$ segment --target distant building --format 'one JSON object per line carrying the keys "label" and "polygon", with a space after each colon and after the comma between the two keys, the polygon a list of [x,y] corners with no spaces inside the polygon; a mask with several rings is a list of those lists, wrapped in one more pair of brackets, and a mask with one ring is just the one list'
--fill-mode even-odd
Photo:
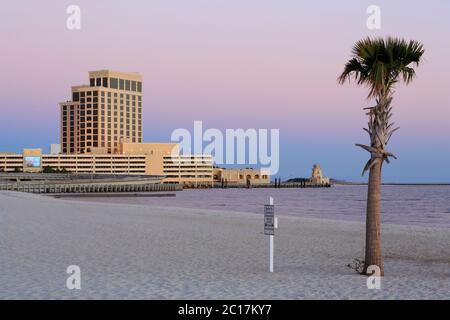
{"label": "distant building", "polygon": [[219,168],[214,168],[213,171],[214,182],[217,184],[226,183],[229,185],[253,185],[270,184],[270,176],[268,171],[267,173],[264,169],[242,168],[237,169]]}
{"label": "distant building", "polygon": [[24,149],[22,154],[8,153],[0,153],[0,172],[42,172],[44,167],[48,167],[73,173],[94,174],[111,174],[140,175],[163,176],[162,183],[176,183],[190,187],[213,186],[213,159],[211,155],[178,155],[178,145],[173,143],[119,143],[119,149],[122,153],[112,154],[42,154],[42,149]]}
{"label": "distant building", "polygon": [[142,142],[142,76],[137,73],[128,73],[105,70],[89,72],[89,85],[72,86],[72,100],[60,103],[61,115],[61,139],[62,153],[66,154],[103,153],[116,153],[118,146],[121,141],[136,143]]}
{"label": "distant building", "polygon": [[0,153],[0,172],[42,172],[45,167],[74,173],[93,174],[116,174],[162,176],[162,183],[176,183],[190,187],[213,186],[215,182],[225,181],[230,184],[247,185],[267,184],[271,181],[268,173],[253,169],[226,169],[213,167],[214,161],[212,155],[180,155],[178,143],[142,143],[142,76],[137,73],[128,73],[105,70],[89,71],[89,85],[72,86],[72,100],[60,103],[61,119],[60,144],[51,144],[49,154],[42,154],[42,149],[24,149],[22,153]]}
{"label": "distant building", "polygon": [[315,184],[328,184],[330,183],[330,179],[327,177],[323,176],[322,170],[319,164],[315,164],[313,167],[311,176],[310,181]]}

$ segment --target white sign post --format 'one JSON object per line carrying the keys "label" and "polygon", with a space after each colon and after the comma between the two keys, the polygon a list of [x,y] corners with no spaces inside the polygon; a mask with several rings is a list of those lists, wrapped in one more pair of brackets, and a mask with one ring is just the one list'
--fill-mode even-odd
{"label": "white sign post", "polygon": [[269,272],[273,272],[274,240],[274,230],[277,226],[277,220],[274,215],[274,202],[272,197],[269,197],[269,205],[265,205],[264,208],[264,233],[265,235],[269,235]]}

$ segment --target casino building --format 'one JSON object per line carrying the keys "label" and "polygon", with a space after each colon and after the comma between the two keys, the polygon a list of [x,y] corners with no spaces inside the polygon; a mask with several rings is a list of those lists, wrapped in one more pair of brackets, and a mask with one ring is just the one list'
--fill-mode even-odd
{"label": "casino building", "polygon": [[135,143],[142,143],[142,77],[137,73],[126,73],[107,70],[89,71],[89,85],[72,86],[72,101],[60,102],[61,114],[61,141],[62,153],[68,154],[101,153],[116,153],[120,141],[127,141]]}
{"label": "casino building", "polygon": [[24,149],[22,154],[8,153],[0,153],[0,172],[42,172],[45,167],[74,173],[87,174],[103,174],[144,175],[159,176],[164,177],[161,183],[175,183],[190,187],[205,187],[213,185],[213,158],[209,155],[177,155],[178,145],[170,143],[147,143],[143,144],[135,143],[122,143],[118,145],[122,153],[110,154],[42,154],[42,149]]}
{"label": "casino building", "polygon": [[[119,72],[109,70],[89,71],[89,85],[72,86],[71,90],[72,100],[60,103],[60,145],[51,145],[51,154],[43,154],[41,149],[24,149],[22,153],[0,153],[0,172],[41,172],[47,167],[74,173],[104,174],[145,175],[163,176],[162,183],[176,183],[191,187],[213,186],[216,179],[224,177],[232,181],[234,176],[239,180],[249,177],[250,172],[228,172],[224,169],[217,170],[213,168],[214,161],[212,155],[180,155],[178,143],[142,143],[142,78],[140,74]],[[270,178],[266,175],[262,176],[252,171],[252,180],[269,184]]]}

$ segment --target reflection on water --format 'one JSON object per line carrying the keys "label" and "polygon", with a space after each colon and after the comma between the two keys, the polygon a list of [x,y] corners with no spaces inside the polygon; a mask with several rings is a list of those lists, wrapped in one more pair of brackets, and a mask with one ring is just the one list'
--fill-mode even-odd
{"label": "reflection on water", "polygon": [[[197,208],[258,213],[262,214],[263,205],[267,203],[269,195],[275,198],[276,214],[318,218],[325,218],[360,221],[365,221],[365,211],[367,186],[334,186],[330,188],[282,189],[224,189],[202,190],[186,190],[177,193],[177,197],[123,198],[105,198],[85,199],[89,201],[101,201],[140,204],[152,206]],[[382,195],[382,222],[409,225],[417,225],[450,227],[450,186],[383,186]]]}

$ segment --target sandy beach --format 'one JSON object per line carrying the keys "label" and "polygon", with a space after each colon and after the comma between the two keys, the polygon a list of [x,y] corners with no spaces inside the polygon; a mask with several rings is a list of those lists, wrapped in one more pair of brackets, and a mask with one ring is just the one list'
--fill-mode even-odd
{"label": "sandy beach", "polygon": [[[274,299],[450,299],[450,228],[415,227],[383,224],[383,246],[386,273],[380,290],[367,290],[366,278],[345,266],[355,258],[363,258],[364,246],[364,223],[280,216],[275,238],[275,271],[272,275],[267,271],[268,259],[268,237],[263,235],[263,219],[261,214],[194,209],[166,208],[110,203],[83,202],[22,193],[0,192],[0,299]],[[81,290],[66,289],[67,270],[68,265],[78,265],[81,269]]]}

